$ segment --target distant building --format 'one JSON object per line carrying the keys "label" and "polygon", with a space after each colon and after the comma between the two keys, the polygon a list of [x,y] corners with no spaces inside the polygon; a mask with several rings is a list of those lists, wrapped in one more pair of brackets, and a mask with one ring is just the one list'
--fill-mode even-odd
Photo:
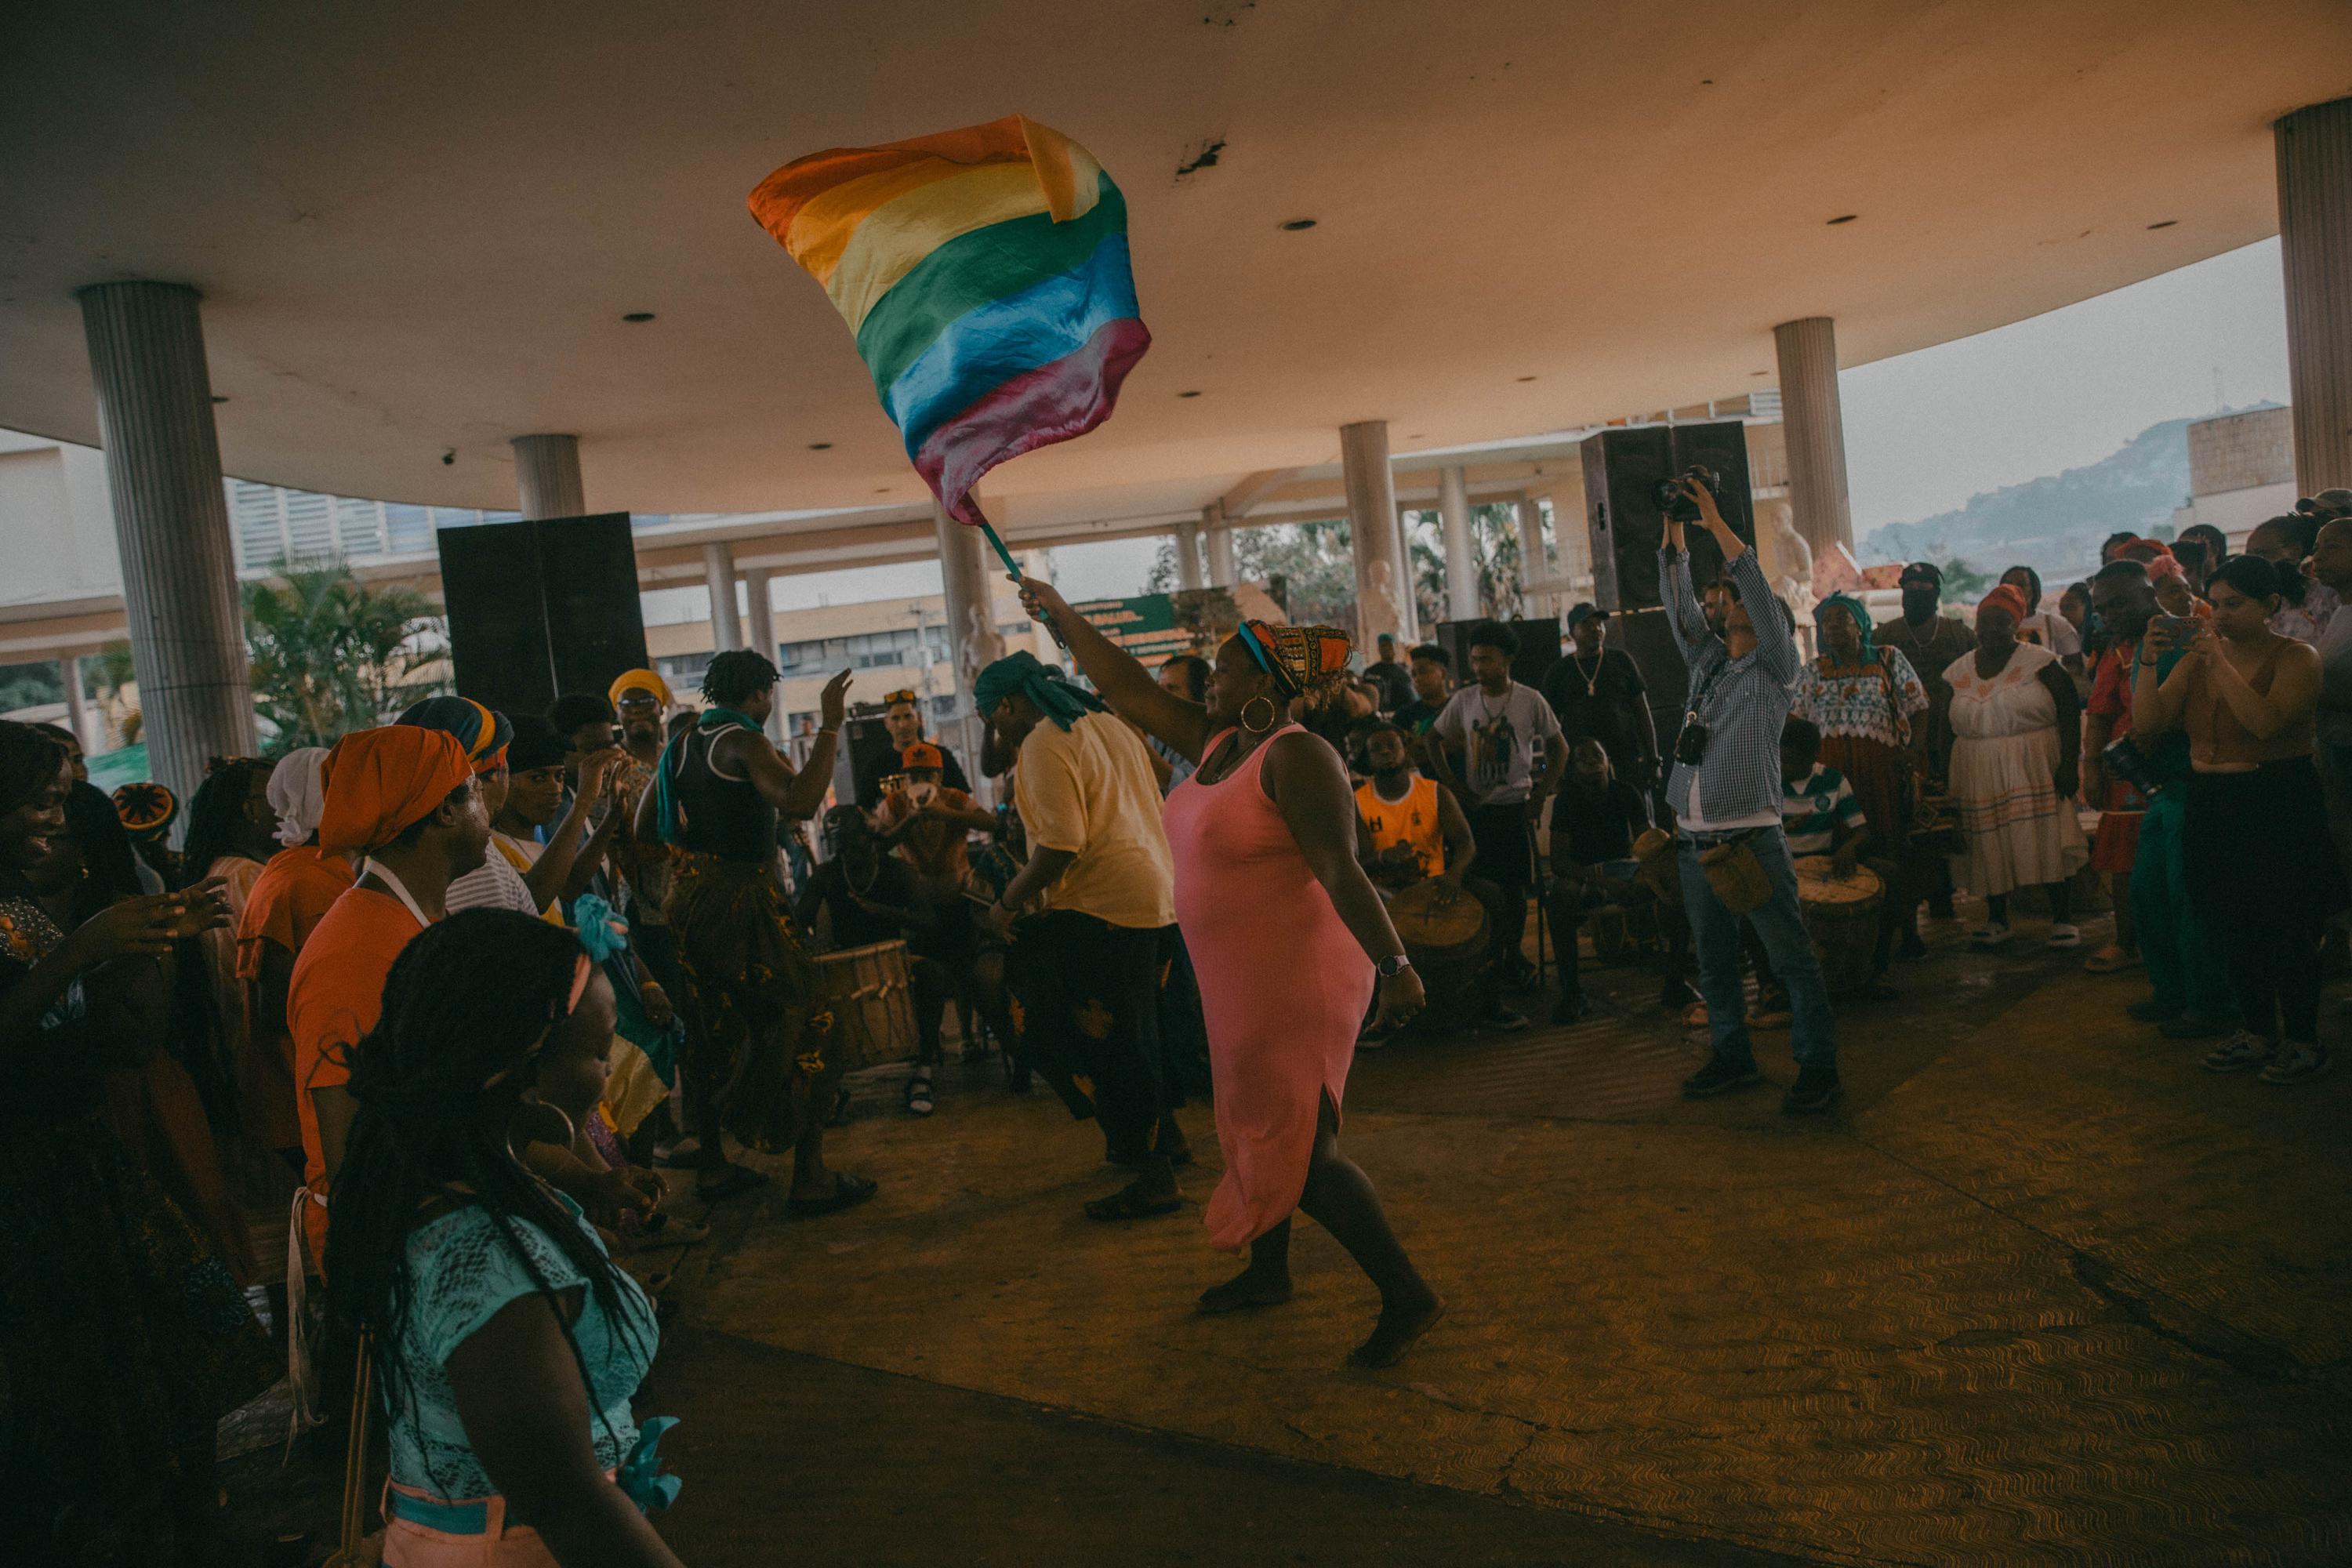
{"label": "distant building", "polygon": [[2174,533],[2199,523],[2219,527],[2236,551],[2254,527],[2267,519],[2292,510],[2297,498],[2290,408],[2272,405],[2191,423],[2187,429],[2190,475],[2190,498],[2174,512]]}

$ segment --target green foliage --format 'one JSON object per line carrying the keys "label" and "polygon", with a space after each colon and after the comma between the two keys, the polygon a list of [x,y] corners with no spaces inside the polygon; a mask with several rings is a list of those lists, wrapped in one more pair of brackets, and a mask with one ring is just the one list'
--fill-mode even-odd
{"label": "green foliage", "polygon": [[[1338,520],[1235,529],[1233,536],[1237,576],[1270,584],[1294,623],[1356,626],[1356,591],[1349,521]],[[1483,503],[1470,510],[1482,616],[1507,616],[1519,613],[1519,547],[1513,505]],[[1445,618],[1445,563],[1433,513],[1407,513],[1407,531],[1418,617],[1425,626]],[[1149,593],[1171,592],[1179,583],[1172,541],[1162,544],[1144,589]]]}
{"label": "green foliage", "polygon": [[59,663],[46,660],[30,663],[0,665],[0,713],[60,703],[66,700]]}
{"label": "green foliage", "polygon": [[1946,602],[1963,605],[1972,605],[1993,587],[1998,580],[1994,574],[1979,571],[1966,560],[1955,557],[1943,564],[1944,580],[1942,596]]}
{"label": "green foliage", "polygon": [[131,702],[128,694],[135,684],[136,675],[129,642],[120,641],[106,645],[83,663],[84,690],[96,699],[108,716],[111,729],[120,735],[126,746],[140,743],[144,731],[142,710]]}
{"label": "green foliage", "polygon": [[260,716],[276,729],[278,748],[330,743],[347,731],[386,722],[434,687],[418,674],[444,652],[431,638],[431,607],[422,596],[403,587],[370,588],[359,584],[345,566],[287,568],[279,583],[248,583],[243,593],[253,692]]}

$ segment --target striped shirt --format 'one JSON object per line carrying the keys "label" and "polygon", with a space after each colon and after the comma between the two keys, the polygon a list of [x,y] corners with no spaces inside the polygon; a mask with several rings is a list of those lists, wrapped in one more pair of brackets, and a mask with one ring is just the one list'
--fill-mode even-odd
{"label": "striped shirt", "polygon": [[1832,855],[1841,830],[1866,826],[1864,810],[1843,773],[1817,763],[1807,778],[1800,782],[1783,781],[1780,813],[1791,856]]}
{"label": "striped shirt", "polygon": [[1730,658],[1724,642],[1709,628],[1690,579],[1688,552],[1662,550],[1661,584],[1669,626],[1689,672],[1687,704],[1710,733],[1706,752],[1696,768],[1676,760],[1667,783],[1666,799],[1684,826],[1696,831],[1778,822],[1780,791],[1780,737],[1801,668],[1796,646],[1753,550],[1743,550],[1726,573],[1752,626],[1758,646],[1737,659]]}

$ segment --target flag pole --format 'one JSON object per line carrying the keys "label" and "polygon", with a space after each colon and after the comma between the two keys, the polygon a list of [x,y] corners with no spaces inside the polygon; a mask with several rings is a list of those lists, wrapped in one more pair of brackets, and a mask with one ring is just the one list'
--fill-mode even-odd
{"label": "flag pole", "polygon": [[[978,526],[1004,564],[1009,580],[1017,585],[1024,582],[1024,576],[1014,558],[992,525],[982,515]],[[1068,644],[1061,630],[1050,614],[1041,614],[1038,617],[1046,627],[1057,647],[1066,650]]]}

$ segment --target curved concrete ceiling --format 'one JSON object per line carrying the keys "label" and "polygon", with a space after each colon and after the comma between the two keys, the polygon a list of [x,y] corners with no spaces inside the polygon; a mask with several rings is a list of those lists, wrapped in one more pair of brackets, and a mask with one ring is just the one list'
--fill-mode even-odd
{"label": "curved concrete ceiling", "polygon": [[0,425],[91,443],[97,428],[74,287],[122,277],[185,280],[202,289],[226,467],[239,476],[332,492],[471,507],[511,506],[510,435],[577,432],[593,507],[718,511],[904,502],[921,493],[835,314],[743,209],[751,185],[786,158],[1025,111],[1087,142],[1129,193],[1139,287],[1157,342],[1105,429],[1003,468],[987,492],[1003,499],[1136,487],[1205,501],[1243,473],[1330,459],[1340,423],[1386,417],[1399,448],[1438,447],[1547,430],[1769,384],[1776,321],[1832,314],[1849,365],[2012,321],[2274,233],[2272,119],[2352,89],[2352,8],[2336,0],[2047,0],[1565,5],[1556,0],[1039,0],[323,6],[250,0],[139,8],[39,0],[14,8],[0,68]]}

